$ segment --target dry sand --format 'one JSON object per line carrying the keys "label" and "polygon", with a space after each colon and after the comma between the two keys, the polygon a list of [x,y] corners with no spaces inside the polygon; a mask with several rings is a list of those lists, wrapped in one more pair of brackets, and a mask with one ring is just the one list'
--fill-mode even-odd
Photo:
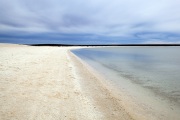
{"label": "dry sand", "polygon": [[0,44],[0,120],[68,120],[130,120],[133,118],[126,111],[122,106],[120,100],[115,98],[109,90],[104,87],[96,76],[92,72],[88,70],[86,65],[81,62],[72,54],[69,51],[70,48],[64,47],[37,47],[18,45]]}

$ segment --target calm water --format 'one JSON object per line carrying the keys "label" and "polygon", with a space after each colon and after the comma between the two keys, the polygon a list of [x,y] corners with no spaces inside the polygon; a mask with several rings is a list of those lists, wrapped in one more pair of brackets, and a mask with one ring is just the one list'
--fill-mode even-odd
{"label": "calm water", "polygon": [[[87,49],[73,50],[75,54],[87,62],[92,66],[98,71],[103,74],[114,82],[115,84],[120,85],[124,81],[127,81],[144,88],[151,91],[156,95],[168,100],[176,103],[180,106],[180,47],[111,47],[105,48],[91,48]],[[120,78],[124,78],[123,81]]]}

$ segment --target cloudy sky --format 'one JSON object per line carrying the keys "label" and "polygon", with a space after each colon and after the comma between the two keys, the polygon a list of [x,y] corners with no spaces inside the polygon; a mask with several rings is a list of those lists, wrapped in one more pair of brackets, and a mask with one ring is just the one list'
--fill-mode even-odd
{"label": "cloudy sky", "polygon": [[180,43],[180,0],[0,0],[0,42],[21,43],[56,43],[85,44],[89,43],[93,44],[106,43]]}

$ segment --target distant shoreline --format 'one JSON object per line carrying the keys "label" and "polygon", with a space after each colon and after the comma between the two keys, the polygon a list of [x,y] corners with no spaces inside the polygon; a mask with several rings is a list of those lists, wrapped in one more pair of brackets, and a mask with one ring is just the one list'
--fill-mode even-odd
{"label": "distant shoreline", "polygon": [[75,46],[88,46],[86,47],[90,46],[88,47],[95,46],[180,46],[180,44],[73,44],[75,45],[71,44],[27,44],[25,45],[34,46],[64,46],[68,47]]}

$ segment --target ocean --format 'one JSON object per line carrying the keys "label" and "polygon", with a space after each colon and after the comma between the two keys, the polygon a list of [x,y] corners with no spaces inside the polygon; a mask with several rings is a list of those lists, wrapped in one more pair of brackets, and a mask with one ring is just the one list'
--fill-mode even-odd
{"label": "ocean", "polygon": [[[152,105],[152,101],[158,101],[163,104],[167,104],[163,108],[174,110],[179,110],[180,107],[180,47],[176,46],[172,47],[163,46],[147,47],[143,46],[139,47],[129,47],[112,47],[92,48],[88,48],[73,50],[72,52],[83,60],[102,75],[115,87],[125,91],[134,98],[139,101],[148,106],[150,104],[147,102],[151,102],[151,107],[156,107],[158,108],[157,104]],[[161,109],[163,105],[160,105],[159,110]],[[179,111],[174,112],[179,113]],[[169,108],[166,107],[169,106]]]}

